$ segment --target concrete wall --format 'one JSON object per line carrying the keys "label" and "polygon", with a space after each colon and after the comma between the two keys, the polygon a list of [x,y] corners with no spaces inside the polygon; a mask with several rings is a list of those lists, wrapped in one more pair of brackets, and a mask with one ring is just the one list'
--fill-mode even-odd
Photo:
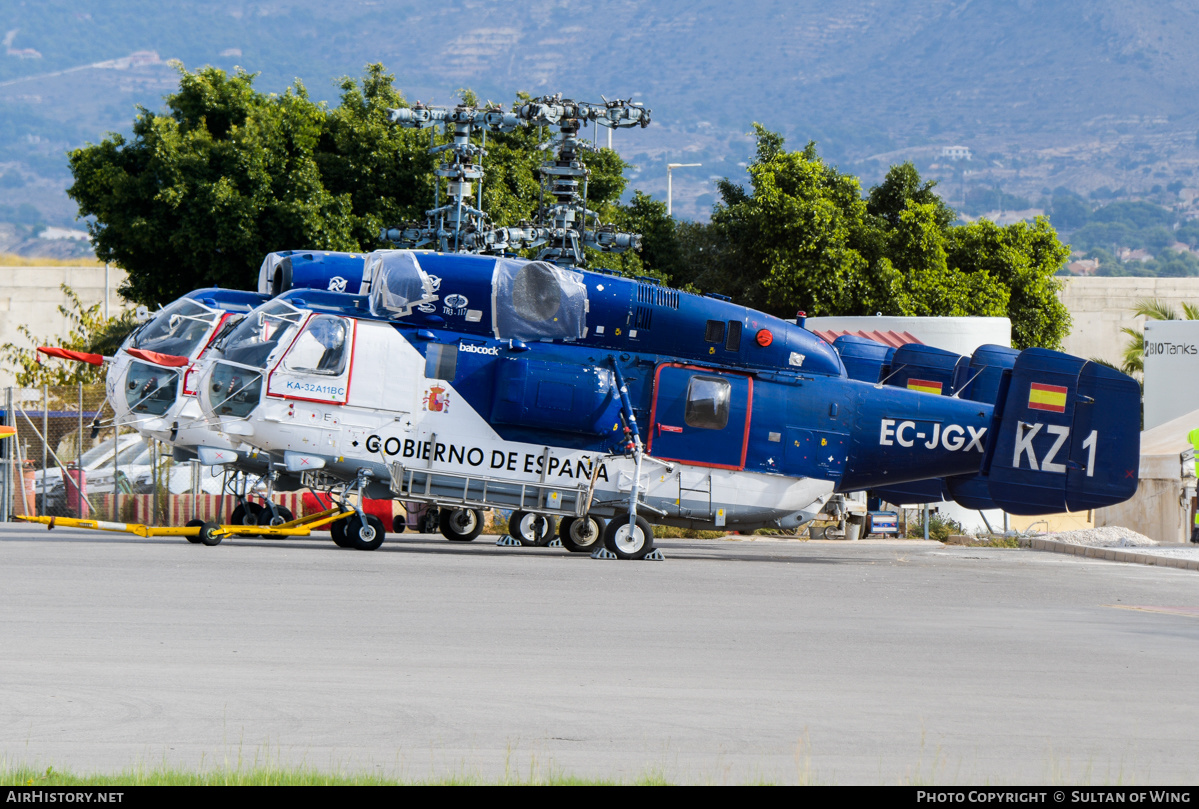
{"label": "concrete wall", "polygon": [[[0,266],[0,344],[11,343],[21,346],[30,345],[18,331],[18,326],[25,325],[38,337],[57,340],[70,332],[69,322],[57,309],[67,302],[60,288],[64,283],[72,288],[86,306],[104,301],[105,292],[105,267]],[[112,267],[108,275],[108,298],[110,315],[119,313],[125,304],[115,292],[126,277],[125,271]],[[3,365],[0,369],[0,388],[16,384],[13,368]]]}
{"label": "concrete wall", "polygon": [[1128,338],[1120,332],[1122,327],[1142,328],[1144,318],[1133,317],[1131,310],[1141,299],[1158,299],[1173,307],[1181,314],[1181,302],[1199,305],[1199,278],[1133,278],[1073,277],[1065,278],[1061,299],[1073,317],[1072,331],[1063,344],[1065,352],[1084,358],[1098,358],[1119,365]]}
{"label": "concrete wall", "polygon": [[1187,523],[1187,510],[1184,498],[1183,481],[1176,479],[1141,478],[1138,483],[1138,489],[1133,498],[1120,504],[1095,510],[1095,523],[1096,527],[1113,526],[1129,528],[1161,543],[1169,544],[1186,543],[1189,539],[1189,527]]}

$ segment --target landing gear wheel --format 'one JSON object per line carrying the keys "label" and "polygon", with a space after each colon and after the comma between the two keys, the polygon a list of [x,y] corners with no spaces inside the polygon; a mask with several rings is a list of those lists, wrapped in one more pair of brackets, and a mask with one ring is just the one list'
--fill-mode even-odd
{"label": "landing gear wheel", "polygon": [[628,518],[617,516],[610,521],[604,531],[604,544],[607,549],[621,559],[642,559],[654,549],[652,527],[641,515],[636,517],[634,530],[630,532]]}
{"label": "landing gear wheel", "polygon": [[520,542],[521,546],[532,547],[545,547],[553,540],[555,526],[554,518],[522,511],[514,511],[509,520],[509,534]]}
{"label": "landing gear wheel", "polygon": [[344,530],[345,538],[351,548],[364,551],[374,550],[381,546],[385,537],[385,530],[381,519],[372,515],[366,515],[366,523],[356,514],[342,521],[345,525]]}
{"label": "landing gear wheel", "polygon": [[400,534],[404,532],[407,526],[405,515],[393,515],[392,528],[394,534]]}
{"label": "landing gear wheel", "polygon": [[230,524],[235,525],[240,525],[255,526],[261,524],[264,510],[263,506],[253,502],[248,501],[235,507],[230,516]]}
{"label": "landing gear wheel", "polygon": [[275,512],[273,516],[268,508],[263,508],[261,515],[262,519],[266,520],[269,526],[275,527],[294,520],[294,515],[289,509],[283,506],[275,506]]}
{"label": "landing gear wheel", "polygon": [[[187,522],[184,526],[189,528],[200,527],[204,526],[204,520],[194,519]],[[201,544],[200,536],[196,535],[194,536],[185,536],[185,538],[189,543],[196,544]]]}
{"label": "landing gear wheel", "polygon": [[473,541],[481,533],[483,526],[483,515],[481,510],[464,508],[442,508],[440,512],[440,531],[447,540],[465,542]]}
{"label": "landing gear wheel", "polygon": [[558,534],[564,548],[573,553],[591,553],[601,542],[607,523],[601,518],[587,515],[581,518],[568,517],[562,520],[559,526]]}
{"label": "landing gear wheel", "polygon": [[421,517],[419,524],[419,533],[436,533],[439,527],[439,509],[434,506],[429,506]]}
{"label": "landing gear wheel", "polygon": [[218,534],[214,536],[214,533],[218,531],[220,527],[216,522],[205,522],[201,524],[198,539],[204,546],[215,546],[221,543],[223,536]]}
{"label": "landing gear wheel", "polygon": [[341,548],[348,548],[352,547],[346,535],[346,522],[351,518],[341,518],[329,524],[331,536],[335,544]]}

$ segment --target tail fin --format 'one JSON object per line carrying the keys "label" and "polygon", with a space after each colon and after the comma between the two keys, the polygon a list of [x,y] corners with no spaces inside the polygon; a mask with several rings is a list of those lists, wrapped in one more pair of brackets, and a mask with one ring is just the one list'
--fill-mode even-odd
{"label": "tail fin", "polygon": [[1012,514],[1034,514],[1083,510],[1110,505],[1130,498],[1136,491],[1140,449],[1140,392],[1137,383],[1129,377],[1104,366],[1061,353],[1040,349],[1029,349],[1021,353],[999,387],[991,438],[984,464],[991,500]]}

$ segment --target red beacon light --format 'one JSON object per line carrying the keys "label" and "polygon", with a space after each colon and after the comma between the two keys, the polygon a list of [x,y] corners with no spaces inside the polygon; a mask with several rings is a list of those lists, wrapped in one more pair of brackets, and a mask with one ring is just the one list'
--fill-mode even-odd
{"label": "red beacon light", "polygon": [[773,334],[767,329],[760,329],[756,335],[756,341],[761,347],[766,347],[772,344],[773,340]]}

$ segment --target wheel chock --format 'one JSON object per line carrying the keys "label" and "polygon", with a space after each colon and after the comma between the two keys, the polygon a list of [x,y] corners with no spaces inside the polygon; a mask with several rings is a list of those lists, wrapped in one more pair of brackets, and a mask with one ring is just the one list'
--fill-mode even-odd
{"label": "wheel chock", "polygon": [[502,536],[497,540],[496,545],[503,547],[521,547],[521,543],[513,537],[509,536]]}
{"label": "wheel chock", "polygon": [[619,558],[605,547],[602,545],[589,555],[593,559],[597,559],[614,560]]}
{"label": "wheel chock", "polygon": [[665,557],[659,549],[655,548],[650,553],[643,557],[643,561],[665,561]]}
{"label": "wheel chock", "polygon": [[559,548],[563,547],[560,538],[555,538],[549,543],[548,543],[547,547],[555,548]]}

